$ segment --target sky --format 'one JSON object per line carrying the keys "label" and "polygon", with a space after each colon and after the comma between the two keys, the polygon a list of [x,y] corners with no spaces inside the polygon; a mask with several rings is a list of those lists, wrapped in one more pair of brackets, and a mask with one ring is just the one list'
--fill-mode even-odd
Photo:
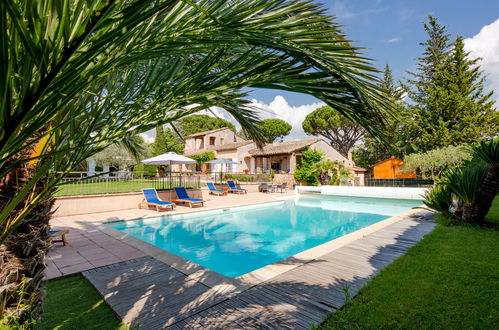
{"label": "sky", "polygon": [[[458,35],[465,37],[465,46],[472,56],[482,58],[480,64],[487,77],[487,89],[495,91],[495,99],[499,101],[499,0],[420,0],[416,1],[402,0],[321,0],[328,13],[336,17],[336,21],[341,24],[348,39],[353,41],[353,46],[362,47],[365,55],[373,60],[373,65],[382,70],[389,63],[396,79],[402,79],[407,76],[406,71],[414,71],[416,60],[421,54],[424,47],[418,44],[428,38],[422,25],[430,14],[436,17],[442,25],[445,25],[453,40]],[[300,126],[306,115],[323,104],[317,99],[308,95],[275,90],[253,89],[248,91],[254,106],[260,109],[261,118],[279,118],[287,121],[294,127],[286,140],[308,138]],[[213,110],[218,116],[233,121],[227,114],[220,110]],[[155,133],[147,132],[143,137],[148,141],[152,141]]]}

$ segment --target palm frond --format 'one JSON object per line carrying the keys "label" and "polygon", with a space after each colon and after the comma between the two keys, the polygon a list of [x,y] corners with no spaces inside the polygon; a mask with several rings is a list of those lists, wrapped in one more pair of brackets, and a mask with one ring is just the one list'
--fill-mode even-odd
{"label": "palm frond", "polygon": [[487,163],[490,166],[499,165],[499,139],[488,141],[481,141],[479,145],[474,148],[474,152],[475,156]]}

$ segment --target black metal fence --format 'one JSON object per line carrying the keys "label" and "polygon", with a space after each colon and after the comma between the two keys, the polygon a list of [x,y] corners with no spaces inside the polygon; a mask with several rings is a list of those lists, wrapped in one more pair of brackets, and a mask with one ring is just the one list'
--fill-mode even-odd
{"label": "black metal fence", "polygon": [[392,187],[429,187],[434,184],[434,180],[421,179],[407,178],[405,179],[366,179],[366,186]]}
{"label": "black metal fence", "polygon": [[56,195],[57,196],[91,195],[102,194],[110,194],[136,192],[140,192],[143,188],[154,188],[158,190],[165,190],[175,187],[196,188],[200,188],[200,177],[197,175],[192,175],[184,173],[174,173],[170,176],[162,177],[157,176],[153,173],[141,172],[133,172],[107,173],[99,175],[88,176],[86,172],[71,172],[63,178]]}

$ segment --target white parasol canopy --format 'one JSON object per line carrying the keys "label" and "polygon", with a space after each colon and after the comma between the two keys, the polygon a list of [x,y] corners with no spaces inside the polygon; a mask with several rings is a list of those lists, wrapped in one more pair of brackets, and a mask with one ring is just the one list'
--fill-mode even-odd
{"label": "white parasol canopy", "polygon": [[148,159],[142,160],[142,163],[148,165],[162,165],[183,164],[192,164],[196,163],[196,161],[190,158],[178,154],[174,152],[169,152],[164,154],[153,157]]}
{"label": "white parasol canopy", "polygon": [[[220,169],[220,180],[222,180],[223,170],[223,164],[226,164],[226,172],[227,170],[227,166],[230,164],[235,164],[235,165],[239,164],[239,163],[230,159],[223,158],[220,158],[213,160],[205,162],[205,163],[212,164],[221,164]],[[215,176],[215,181],[217,181],[217,179]]]}

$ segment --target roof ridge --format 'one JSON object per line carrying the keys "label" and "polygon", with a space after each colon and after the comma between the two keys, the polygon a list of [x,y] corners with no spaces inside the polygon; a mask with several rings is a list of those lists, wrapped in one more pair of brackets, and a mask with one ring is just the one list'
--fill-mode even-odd
{"label": "roof ridge", "polygon": [[219,128],[206,131],[199,132],[190,134],[184,137],[184,138],[188,138],[191,137],[204,135],[218,131],[222,130],[227,129],[231,130],[231,128],[226,126],[226,127]]}

